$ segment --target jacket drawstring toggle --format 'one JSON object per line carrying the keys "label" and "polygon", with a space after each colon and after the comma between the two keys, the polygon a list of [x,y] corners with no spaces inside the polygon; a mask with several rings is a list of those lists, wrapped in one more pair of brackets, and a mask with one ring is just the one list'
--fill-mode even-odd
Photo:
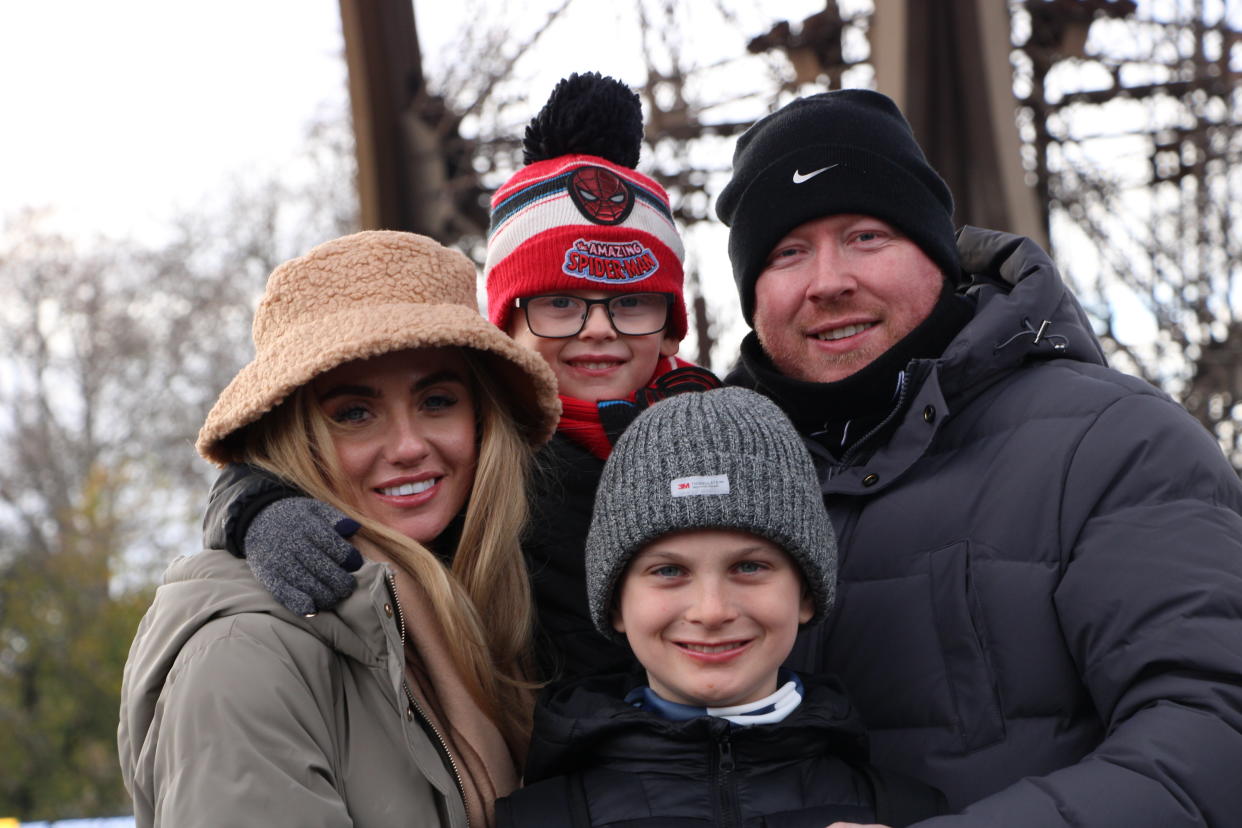
{"label": "jacket drawstring toggle", "polygon": [[1015,334],[1008,339],[994,346],[993,353],[998,352],[1019,339],[1028,335],[1033,337],[1031,344],[1036,346],[1042,341],[1048,342],[1055,351],[1064,351],[1068,346],[1069,342],[1067,337],[1057,334],[1046,333],[1052,323],[1048,320],[1043,320],[1037,330],[1029,320],[1024,318],[1023,323],[1024,329]]}

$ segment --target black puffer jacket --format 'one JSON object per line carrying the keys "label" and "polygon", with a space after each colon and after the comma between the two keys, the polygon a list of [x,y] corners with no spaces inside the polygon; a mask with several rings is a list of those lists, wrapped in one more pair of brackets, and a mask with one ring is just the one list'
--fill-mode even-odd
{"label": "black puffer jacket", "polygon": [[625,704],[624,693],[643,681],[640,675],[614,675],[554,686],[544,695],[536,711],[535,733],[525,775],[526,787],[497,802],[497,828],[555,828],[560,825],[624,825],[628,828],[679,826],[769,826],[785,828],[821,828],[837,820],[871,823],[878,814],[896,827],[944,810],[943,797],[926,786],[866,766],[865,740],[857,718],[835,681],[805,679],[805,699],[784,722],[739,728],[722,719],[706,716],[676,723]]}
{"label": "black puffer jacket", "polygon": [[[842,679],[868,729],[875,761],[939,786],[963,815],[932,820],[927,826],[1242,826],[1242,486],[1211,436],[1178,405],[1139,379],[1108,369],[1083,313],[1041,249],[1018,237],[967,228],[958,238],[964,269],[974,275],[975,315],[938,360],[913,363],[899,423],[880,447],[864,443],[840,461],[813,444],[840,548],[837,610],[799,643],[794,664],[834,673]],[[759,378],[742,367],[730,380],[754,386]]]}

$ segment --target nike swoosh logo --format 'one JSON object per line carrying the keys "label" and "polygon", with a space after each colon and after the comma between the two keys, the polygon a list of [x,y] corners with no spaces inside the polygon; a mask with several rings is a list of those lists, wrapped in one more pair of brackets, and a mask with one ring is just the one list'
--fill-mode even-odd
{"label": "nike swoosh logo", "polygon": [[801,184],[828,170],[832,169],[840,165],[836,163],[810,172],[806,174],[802,174],[797,170],[793,173],[792,180],[794,184]]}

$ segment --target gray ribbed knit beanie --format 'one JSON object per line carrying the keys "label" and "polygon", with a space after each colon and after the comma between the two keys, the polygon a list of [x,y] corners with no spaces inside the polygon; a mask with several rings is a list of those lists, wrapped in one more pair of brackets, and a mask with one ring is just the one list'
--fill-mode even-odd
{"label": "gray ribbed knit beanie", "polygon": [[745,320],[753,325],[755,284],[774,246],[789,232],[804,223],[833,214],[858,214],[876,217],[890,223],[917,244],[953,283],[961,278],[953,219],[954,203],[947,185],[928,163],[904,116],[889,97],[867,89],[842,89],[800,98],[755,123],[738,139],[733,159],[733,175],[717,201],[716,214],[730,229],[728,248]]}
{"label": "gray ribbed knit beanie", "polygon": [[599,483],[586,551],[587,590],[592,618],[597,628],[610,639],[623,640],[612,628],[610,615],[616,586],[630,559],[647,544],[666,534],[687,529],[708,528],[746,531],[769,540],[786,551],[799,566],[815,603],[814,623],[826,615],[832,604],[836,577],[836,540],[822,501],[817,475],[809,454],[788,418],[766,397],[742,388],[725,388],[677,395],[653,405],[634,420],[615,445]]}

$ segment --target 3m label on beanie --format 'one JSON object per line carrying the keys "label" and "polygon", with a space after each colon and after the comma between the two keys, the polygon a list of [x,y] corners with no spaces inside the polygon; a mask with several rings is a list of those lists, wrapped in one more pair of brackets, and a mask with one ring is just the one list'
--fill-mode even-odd
{"label": "3m label on beanie", "polygon": [[638,241],[600,241],[579,238],[565,252],[562,270],[566,275],[595,282],[621,284],[637,282],[652,276],[659,270],[659,261],[651,249]]}
{"label": "3m label on beanie", "polygon": [[710,476],[693,476],[673,479],[670,484],[670,492],[672,497],[681,497],[726,495],[730,493],[729,479],[727,475],[712,475]]}

